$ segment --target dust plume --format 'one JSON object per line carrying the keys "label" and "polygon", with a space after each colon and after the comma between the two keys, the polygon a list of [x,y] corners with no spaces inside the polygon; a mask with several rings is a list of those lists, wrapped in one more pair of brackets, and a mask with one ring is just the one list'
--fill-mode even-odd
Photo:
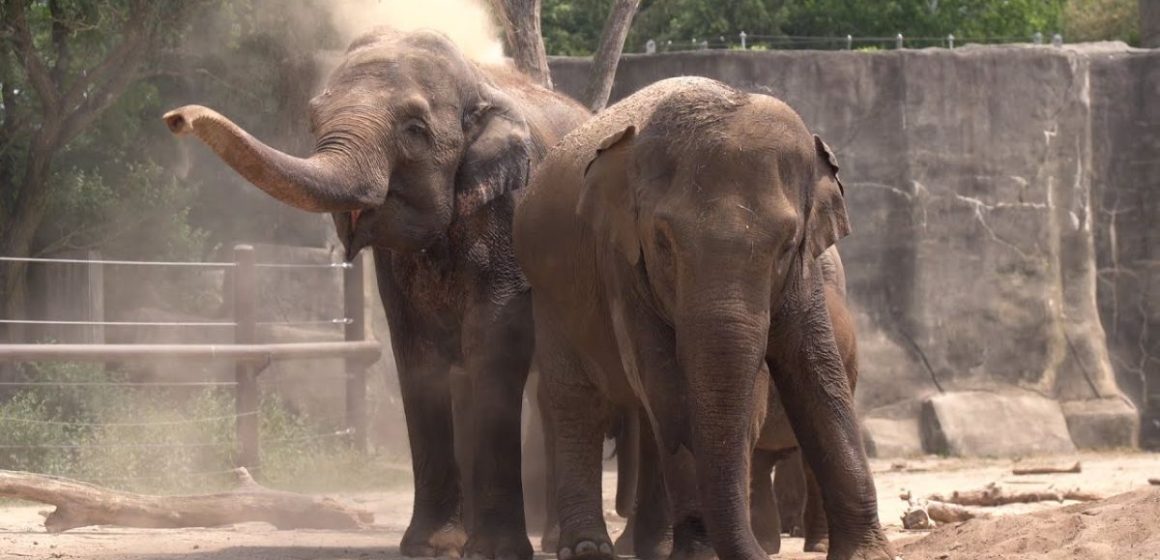
{"label": "dust plume", "polygon": [[340,0],[322,4],[322,8],[329,12],[334,27],[346,43],[355,37],[377,26],[387,25],[403,32],[423,28],[436,30],[446,34],[471,58],[479,62],[496,64],[504,61],[500,30],[495,24],[489,11],[481,0]]}

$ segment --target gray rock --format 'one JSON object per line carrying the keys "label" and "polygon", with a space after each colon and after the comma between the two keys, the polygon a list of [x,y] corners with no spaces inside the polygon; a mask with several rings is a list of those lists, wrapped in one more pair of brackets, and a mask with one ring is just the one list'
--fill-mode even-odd
{"label": "gray rock", "polygon": [[1118,399],[1071,401],[1062,403],[1062,408],[1072,440],[1079,449],[1090,449],[1135,448],[1138,444],[1141,421],[1138,410],[1127,401]]}
{"label": "gray rock", "polygon": [[865,417],[862,422],[864,431],[863,436],[868,455],[875,458],[897,458],[918,456],[924,453],[919,423],[916,418],[893,419],[889,418]]}
{"label": "gray rock", "polygon": [[1038,454],[1071,453],[1075,450],[1061,406],[1057,401],[1029,393],[1011,394],[972,391],[947,393],[929,398],[923,404],[921,416],[921,429],[924,447],[927,452],[944,455],[970,457],[1013,457]]}

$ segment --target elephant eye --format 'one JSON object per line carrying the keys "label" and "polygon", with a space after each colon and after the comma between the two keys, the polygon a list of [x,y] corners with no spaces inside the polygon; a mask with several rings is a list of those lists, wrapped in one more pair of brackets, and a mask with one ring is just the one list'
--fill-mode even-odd
{"label": "elephant eye", "polygon": [[417,119],[410,119],[404,126],[404,130],[408,135],[424,137],[428,134],[428,128],[425,123]]}

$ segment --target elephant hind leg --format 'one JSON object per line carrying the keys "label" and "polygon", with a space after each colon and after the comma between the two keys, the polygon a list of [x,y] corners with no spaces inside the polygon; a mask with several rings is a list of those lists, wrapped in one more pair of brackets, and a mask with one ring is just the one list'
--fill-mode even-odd
{"label": "elephant hind leg", "polygon": [[751,475],[751,521],[754,533],[763,550],[768,554],[778,554],[780,550],[781,523],[777,499],[771,481],[771,475],[777,460],[778,452],[759,449],[754,451]]}
{"label": "elephant hind leg", "polygon": [[821,492],[816,478],[812,470],[808,466],[804,468],[807,491],[806,506],[803,520],[805,535],[804,552],[826,552],[829,547],[829,536],[828,523],[822,500]]}
{"label": "elephant hind leg", "polygon": [[804,537],[805,533],[803,519],[803,513],[807,497],[806,480],[804,472],[803,460],[800,450],[795,450],[788,456],[777,463],[774,475],[774,493],[776,497],[782,531],[792,537]]}

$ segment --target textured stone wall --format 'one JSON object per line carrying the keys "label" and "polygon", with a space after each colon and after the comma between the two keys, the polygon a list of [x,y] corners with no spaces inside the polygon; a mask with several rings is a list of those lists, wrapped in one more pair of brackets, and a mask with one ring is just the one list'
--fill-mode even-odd
{"label": "textured stone wall", "polygon": [[[1140,196],[1156,181],[1134,170],[1109,171],[1116,157],[1158,160],[1154,146],[1107,151],[1098,136],[1105,132],[1128,140],[1120,125],[1146,126],[1111,98],[1127,95],[1141,111],[1160,109],[1155,95],[1095,82],[1105,73],[1144,74],[1157,60],[1105,44],[1098,48],[1002,47],[889,51],[878,53],[834,52],[702,52],[626,56],[617,72],[614,101],[658,79],[685,74],[713,77],[745,90],[766,92],[787,101],[838,153],[855,232],[840,244],[859,325],[862,372],[857,399],[865,417],[916,418],[919,405],[930,394],[991,392],[1039,394],[1060,403],[1077,446],[1086,447],[1134,443],[1137,414],[1119,390],[1097,304],[1096,234],[1106,214],[1091,210],[1107,203],[1108,193],[1125,189]],[[566,92],[580,92],[588,73],[586,59],[553,59],[554,83]],[[1115,336],[1139,336],[1156,318],[1131,318]],[[1142,238],[1124,257],[1142,262],[1157,244]],[[1157,203],[1151,200],[1136,218],[1155,221]],[[1157,284],[1155,268],[1129,280]],[[1106,175],[1126,174],[1123,186],[1106,184]],[[1151,239],[1157,235],[1136,223],[1131,230]],[[1148,297],[1133,284],[1133,295]]]}

